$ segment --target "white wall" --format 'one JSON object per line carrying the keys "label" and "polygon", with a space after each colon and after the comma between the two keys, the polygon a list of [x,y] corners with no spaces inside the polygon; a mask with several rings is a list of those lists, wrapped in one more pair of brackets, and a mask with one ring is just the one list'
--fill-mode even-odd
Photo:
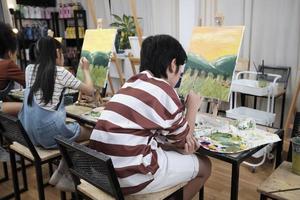
{"label": "white wall", "polygon": [[194,27],[198,25],[199,21],[198,19],[197,21],[196,6],[196,1],[198,0],[179,0],[179,40],[180,42],[186,50],[189,46],[189,43],[191,36],[193,28]]}

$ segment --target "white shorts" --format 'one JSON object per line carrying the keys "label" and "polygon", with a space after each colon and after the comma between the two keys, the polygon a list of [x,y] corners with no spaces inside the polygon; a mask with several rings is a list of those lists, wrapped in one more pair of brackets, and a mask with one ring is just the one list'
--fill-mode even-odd
{"label": "white shorts", "polygon": [[157,192],[168,189],[181,183],[187,182],[196,177],[198,173],[199,169],[199,162],[197,156],[193,154],[189,155],[184,155],[174,151],[165,151],[160,148],[157,149],[158,156],[158,160],[159,168],[154,176],[154,180],[142,190],[135,194],[143,194]]}

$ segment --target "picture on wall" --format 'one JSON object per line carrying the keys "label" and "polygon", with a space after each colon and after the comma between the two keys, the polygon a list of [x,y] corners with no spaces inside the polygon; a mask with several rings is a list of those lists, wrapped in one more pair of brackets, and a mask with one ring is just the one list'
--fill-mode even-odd
{"label": "picture on wall", "polygon": [[195,27],[193,30],[189,48],[188,51],[188,57],[179,90],[179,94],[186,96],[191,90],[199,94],[204,97],[225,101],[229,101],[231,82],[243,37],[244,27],[240,26],[229,27],[223,26],[225,27]]}
{"label": "picture on wall", "polygon": [[[90,72],[94,87],[99,88],[104,88],[106,84],[109,67],[110,60],[112,52],[114,48],[115,37],[117,30],[115,29],[88,29],[85,33],[84,40],[81,53],[81,57],[86,57],[90,64]],[[77,73],[77,78],[83,81],[83,73],[81,68],[79,66]]]}

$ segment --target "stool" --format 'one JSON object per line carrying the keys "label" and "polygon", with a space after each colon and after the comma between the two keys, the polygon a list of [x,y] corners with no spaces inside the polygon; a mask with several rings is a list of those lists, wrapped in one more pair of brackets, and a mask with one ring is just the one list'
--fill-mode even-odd
{"label": "stool", "polygon": [[300,175],[298,175],[292,172],[292,169],[291,162],[287,162],[285,161],[261,184],[259,185],[257,190],[260,194],[260,200],[264,200],[268,198],[280,200],[287,200],[285,199],[294,200],[298,200],[300,196]]}

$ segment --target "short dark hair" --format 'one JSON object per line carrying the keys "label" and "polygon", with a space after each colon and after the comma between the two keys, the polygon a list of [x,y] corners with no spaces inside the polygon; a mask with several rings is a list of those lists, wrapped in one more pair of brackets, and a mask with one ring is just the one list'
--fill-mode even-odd
{"label": "short dark hair", "polygon": [[2,22],[0,22],[0,58],[4,58],[8,51],[15,52],[17,48],[17,39],[16,35],[12,30],[11,26]]}
{"label": "short dark hair", "polygon": [[187,58],[186,53],[181,44],[174,38],[168,35],[156,35],[154,36],[149,36],[143,41],[141,50],[140,55],[140,61],[141,63],[140,68],[140,72],[145,70],[149,70],[155,77],[160,78],[167,78],[166,70],[170,65],[173,59],[176,58],[176,73],[178,72],[179,66],[184,64]]}

